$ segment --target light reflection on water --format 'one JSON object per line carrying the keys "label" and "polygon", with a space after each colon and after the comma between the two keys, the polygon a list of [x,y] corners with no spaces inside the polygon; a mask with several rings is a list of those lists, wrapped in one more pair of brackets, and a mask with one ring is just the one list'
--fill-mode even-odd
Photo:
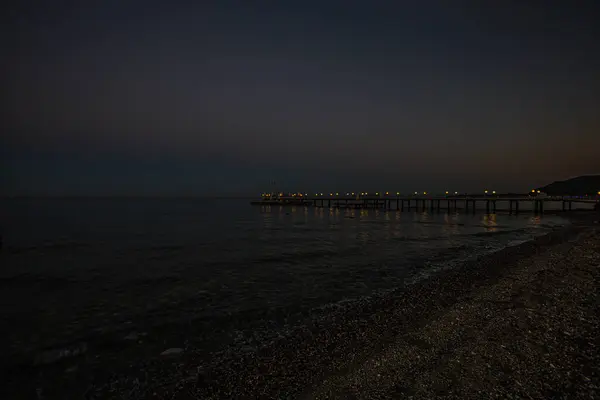
{"label": "light reflection on water", "polygon": [[483,214],[481,222],[484,227],[486,227],[487,232],[494,232],[498,231],[496,219],[496,214]]}
{"label": "light reflection on water", "polygon": [[532,225],[538,225],[542,223],[542,217],[538,216],[533,216],[529,218],[529,223]]}

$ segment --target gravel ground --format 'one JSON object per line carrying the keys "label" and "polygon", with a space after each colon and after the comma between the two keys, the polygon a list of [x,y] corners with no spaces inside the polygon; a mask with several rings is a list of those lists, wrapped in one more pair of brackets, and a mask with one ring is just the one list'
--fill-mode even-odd
{"label": "gravel ground", "polygon": [[392,344],[351,370],[340,374],[334,374],[306,392],[306,398],[378,398],[401,397],[418,399],[441,398],[595,398],[600,395],[598,338],[599,328],[600,239],[596,232],[587,232],[574,243],[566,243],[550,248],[538,255],[519,260],[511,271],[493,284],[480,287],[473,291],[472,296],[452,305],[419,329],[397,336]]}
{"label": "gravel ground", "polygon": [[105,371],[90,378],[90,371],[62,365],[38,371],[38,382],[13,381],[8,398],[137,399],[301,398],[306,399],[342,398],[347,399],[408,398],[419,399],[442,398],[600,398],[599,364],[600,248],[600,227],[587,217],[582,217],[574,226],[441,273],[406,289],[356,301],[345,307],[323,310],[290,334],[256,349],[219,353],[208,363],[190,347],[171,349],[164,355],[112,371],[108,365],[95,366],[95,371]]}

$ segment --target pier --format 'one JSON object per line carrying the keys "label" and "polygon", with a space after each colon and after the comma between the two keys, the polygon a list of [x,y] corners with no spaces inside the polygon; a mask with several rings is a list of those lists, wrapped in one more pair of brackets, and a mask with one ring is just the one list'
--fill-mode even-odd
{"label": "pier", "polygon": [[[495,196],[433,196],[357,195],[352,196],[335,194],[310,196],[306,195],[280,196],[277,203],[271,200],[263,204],[276,204],[285,205],[292,202],[297,206],[300,201],[303,205],[324,208],[380,209],[402,211],[456,211],[461,210],[468,212],[484,211],[488,213],[494,213],[500,211],[516,214],[523,212],[532,212],[536,214],[542,214],[548,209],[547,204],[552,203],[562,205],[557,211],[572,211],[582,204],[598,204],[599,200],[592,198],[583,198],[563,196],[542,197],[532,196],[511,197]],[[262,202],[254,202],[255,205]],[[532,207],[523,207],[525,205]]]}

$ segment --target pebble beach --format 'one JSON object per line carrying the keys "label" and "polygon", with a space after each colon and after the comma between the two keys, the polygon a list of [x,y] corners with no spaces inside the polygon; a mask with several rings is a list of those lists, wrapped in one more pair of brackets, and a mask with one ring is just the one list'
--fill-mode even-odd
{"label": "pebble beach", "polygon": [[443,398],[595,398],[599,393],[598,310],[600,303],[598,287],[600,276],[600,237],[596,228],[573,227],[491,256],[458,270],[440,275],[403,294],[392,294],[352,313],[339,315],[327,328],[307,332],[292,342],[282,343],[234,363],[218,366],[209,376],[200,375],[196,383],[181,392],[180,398],[252,398],[256,397],[322,399],[337,398],[401,398],[420,399]]}

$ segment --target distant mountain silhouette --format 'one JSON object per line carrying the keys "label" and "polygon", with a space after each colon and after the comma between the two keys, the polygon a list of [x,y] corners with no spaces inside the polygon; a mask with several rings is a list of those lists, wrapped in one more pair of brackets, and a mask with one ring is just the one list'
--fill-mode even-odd
{"label": "distant mountain silhouette", "polygon": [[588,175],[586,176],[581,176],[563,181],[557,181],[543,187],[537,189],[550,195],[596,195],[600,190],[600,175]]}

